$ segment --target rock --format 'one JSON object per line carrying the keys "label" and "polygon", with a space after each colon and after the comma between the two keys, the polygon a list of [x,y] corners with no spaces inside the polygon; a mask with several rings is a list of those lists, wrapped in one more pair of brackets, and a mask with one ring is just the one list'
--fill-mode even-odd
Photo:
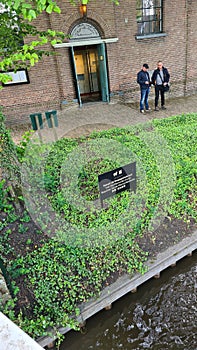
{"label": "rock", "polygon": [[0,304],[5,304],[5,302],[9,300],[10,298],[11,300],[11,296],[10,294],[4,278],[1,269],[0,272]]}

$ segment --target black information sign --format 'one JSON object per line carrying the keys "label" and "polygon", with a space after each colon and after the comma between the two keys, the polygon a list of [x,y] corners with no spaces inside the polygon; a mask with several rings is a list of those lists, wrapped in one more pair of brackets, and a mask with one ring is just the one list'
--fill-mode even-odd
{"label": "black information sign", "polygon": [[98,176],[99,186],[100,196],[102,207],[103,205],[103,200],[110,197],[115,195],[121,192],[129,189],[135,192],[136,190],[136,162],[134,162],[124,166],[102,174]]}

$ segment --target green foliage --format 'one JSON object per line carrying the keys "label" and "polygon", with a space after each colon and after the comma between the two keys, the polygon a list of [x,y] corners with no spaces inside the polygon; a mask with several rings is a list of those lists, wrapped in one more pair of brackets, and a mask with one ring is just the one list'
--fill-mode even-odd
{"label": "green foliage", "polygon": [[196,220],[197,206],[197,129],[196,114],[191,114],[189,115],[182,115],[175,118],[173,117],[163,120],[163,122],[156,120],[153,123],[162,135],[164,136],[168,143],[174,160],[176,171],[177,182],[174,193],[174,200],[168,212],[175,217],[182,218],[186,221],[192,219]]}
{"label": "green foliage", "polygon": [[31,137],[34,132],[33,130],[28,130],[30,131],[25,132],[22,137],[22,139],[21,139],[19,144],[16,147],[17,155],[20,161],[22,161],[23,157],[24,157],[25,151],[31,139]]}
{"label": "green foliage", "polygon": [[78,176],[79,181],[78,182],[78,186],[80,189],[81,195],[87,200],[94,200],[99,198],[98,185],[98,174],[101,174],[116,168],[120,165],[115,162],[113,162],[107,159],[95,159],[93,160],[88,162],[81,170]]}
{"label": "green foliage", "polygon": [[9,203],[8,198],[8,188],[6,188],[5,184],[5,180],[1,180],[0,183],[0,210],[6,212],[10,210],[11,208],[12,210],[12,204]]}
{"label": "green foliage", "polygon": [[[144,272],[142,254],[139,248],[128,239],[126,243],[123,241],[119,242],[118,246],[104,247],[101,249],[87,249],[68,247],[52,240],[52,241],[23,258],[16,259],[10,267],[10,275],[14,278],[24,274],[27,276],[26,283],[32,285],[34,292],[34,297],[36,301],[31,320],[32,329],[27,318],[21,315],[21,321],[24,329],[29,333],[35,336],[40,336],[46,331],[49,326],[59,325],[68,326],[68,325],[77,330],[77,325],[72,316],[79,315],[80,310],[77,306],[95,296],[98,296],[106,280],[113,271],[128,270],[138,269]],[[129,243],[133,244],[133,248],[129,250]],[[41,314],[44,322],[40,322]]]}
{"label": "green foliage", "polygon": [[[146,269],[145,263],[148,253],[141,250],[137,243],[139,237],[150,228],[149,224],[162,197],[165,214],[172,218],[179,218],[188,222],[192,220],[197,221],[197,139],[196,114],[191,114],[159,120],[154,120],[148,124],[124,129],[117,128],[93,134],[88,138],[59,140],[53,145],[41,145],[28,139],[18,149],[25,171],[26,181],[32,185],[27,187],[27,198],[30,193],[34,200],[34,207],[30,207],[30,214],[36,215],[44,232],[50,236],[57,225],[59,226],[54,239],[48,239],[28,253],[16,257],[9,262],[8,269],[15,287],[15,293],[17,298],[17,282],[23,279],[24,283],[31,292],[33,303],[23,307],[19,313],[14,314],[12,309],[6,307],[4,311],[28,333],[36,338],[49,332],[49,328],[54,329],[60,325],[78,329],[76,317],[80,315],[81,303],[97,297],[105,286],[112,282],[112,278],[125,272],[132,274],[136,272],[144,273]],[[137,193],[124,192],[106,201],[106,206],[100,210],[97,176],[101,173],[123,165],[115,151],[113,160],[105,156],[99,157],[97,152],[89,147],[88,150],[91,157],[84,156],[83,144],[88,143],[97,149],[97,145],[107,144],[108,140],[114,140],[129,150],[128,155],[135,154],[130,158],[137,160]],[[22,237],[27,233],[25,223],[29,222],[29,214],[25,212],[20,219],[19,230]],[[0,188],[0,196],[3,210],[9,210],[9,203],[4,198],[6,190],[2,181]],[[6,260],[6,246],[9,242],[10,231],[6,230],[0,244]],[[174,187],[168,187],[171,175],[176,179]],[[165,189],[167,194],[173,190],[172,201],[165,197]],[[31,238],[26,238],[25,245],[33,245]],[[151,236],[154,245],[156,234]],[[170,169],[176,174],[169,174]],[[74,152],[81,148],[82,152]],[[73,176],[78,170],[78,176]],[[148,138],[147,134],[153,137]],[[65,164],[70,164],[70,168]],[[95,201],[96,205],[91,204]]]}
{"label": "green foliage", "polygon": [[16,152],[16,148],[14,143],[10,135],[9,130],[6,129],[5,124],[5,118],[3,115],[1,109],[0,112],[0,166],[2,169],[3,177],[4,177],[8,180],[13,182],[15,184],[20,184],[20,173],[17,155]]}
{"label": "green foliage", "polygon": [[[33,66],[41,59],[43,55],[48,55],[53,54],[52,50],[43,47],[48,43],[52,45],[63,41],[62,40],[65,36],[63,32],[53,31],[49,29],[45,31],[40,31],[30,23],[44,11],[50,14],[53,12],[60,13],[61,11],[54,0],[38,0],[30,2],[19,0],[11,1],[13,0],[1,0],[0,27],[0,53],[1,59],[0,66],[0,70],[5,72],[11,69],[17,70],[19,68],[24,68],[29,66]],[[5,82],[11,77],[1,73],[0,76],[0,81]],[[24,43],[27,36],[29,36],[28,42]],[[32,40],[29,40],[31,36]]]}
{"label": "green foliage", "polygon": [[[65,36],[64,32],[55,31],[50,29],[43,31],[38,30],[31,22],[44,12],[49,14],[54,13],[61,14],[61,9],[54,0],[36,0],[32,1],[16,0],[2,0],[0,6],[0,54],[1,58],[0,67],[0,71],[5,72],[10,69],[15,70],[19,68],[24,68],[34,66],[44,55],[48,56],[54,53],[52,49],[46,48],[46,44],[54,45],[58,43],[61,43]],[[10,76],[2,73],[0,73],[0,82],[4,83],[10,80]],[[75,6],[79,1],[71,0],[69,1]],[[117,4],[117,0],[112,0],[113,2]]]}

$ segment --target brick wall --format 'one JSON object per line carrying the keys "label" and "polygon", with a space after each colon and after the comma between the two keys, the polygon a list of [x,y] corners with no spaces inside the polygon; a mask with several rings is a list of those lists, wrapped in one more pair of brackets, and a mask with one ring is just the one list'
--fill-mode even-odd
{"label": "brick wall", "polygon": [[186,87],[185,91],[187,95],[193,93],[197,92],[197,37],[197,20],[196,22],[197,14],[197,2],[194,0],[190,0],[188,1],[187,2],[187,9],[188,13],[187,20],[187,32],[186,34],[188,39],[187,42],[187,48],[186,46],[187,54],[187,62],[186,79],[187,77],[186,83]]}
{"label": "brick wall", "polygon": [[[136,0],[119,0],[120,5],[116,6],[107,0],[91,1],[88,5],[88,16],[98,27],[104,38],[118,37],[118,42],[106,45],[111,99],[116,98],[135,102],[139,100],[139,87],[136,81],[136,75],[143,63],[147,62],[151,70],[155,69],[158,60],[162,59],[171,74],[171,81],[172,97],[181,96],[195,93],[197,89],[197,62],[196,58],[197,50],[197,0],[164,0],[163,27],[166,36],[146,39],[136,39],[137,30],[136,13]],[[42,112],[52,109],[63,109],[67,104],[76,99],[75,89],[69,48],[54,49],[57,55],[43,58],[43,60],[29,70],[30,84],[7,86],[0,92],[0,103],[3,107],[8,123],[29,122],[29,113]],[[34,23],[41,29],[50,28],[63,31],[68,34],[75,23],[81,19],[78,6],[73,7],[67,0],[58,1],[62,11],[61,15],[56,14],[40,16]]]}

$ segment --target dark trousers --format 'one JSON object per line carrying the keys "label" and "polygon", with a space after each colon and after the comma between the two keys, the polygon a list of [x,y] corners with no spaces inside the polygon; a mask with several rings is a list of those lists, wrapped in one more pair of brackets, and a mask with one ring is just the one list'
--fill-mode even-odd
{"label": "dark trousers", "polygon": [[155,107],[159,106],[158,105],[159,97],[159,93],[161,96],[161,106],[164,106],[165,102],[164,93],[163,86],[161,85],[155,85]]}

